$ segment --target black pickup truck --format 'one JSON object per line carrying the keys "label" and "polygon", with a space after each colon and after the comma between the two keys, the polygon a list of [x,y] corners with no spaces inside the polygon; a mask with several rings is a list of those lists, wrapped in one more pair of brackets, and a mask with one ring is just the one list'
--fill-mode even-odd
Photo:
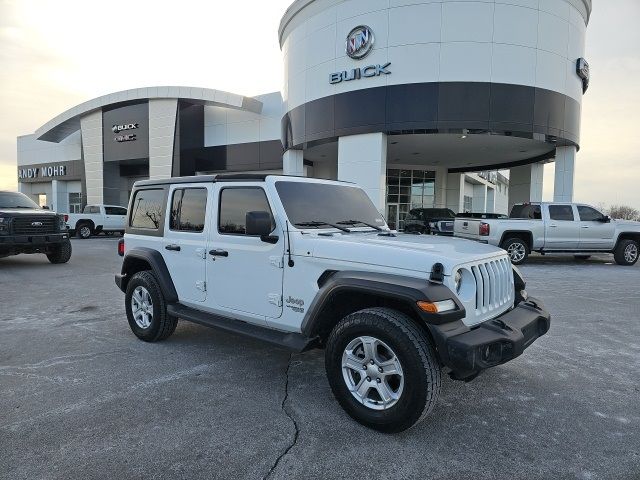
{"label": "black pickup truck", "polygon": [[67,263],[71,257],[72,249],[64,217],[53,212],[43,209],[25,195],[21,193],[0,191],[0,258],[13,255],[41,253],[46,255],[50,262],[54,264]]}

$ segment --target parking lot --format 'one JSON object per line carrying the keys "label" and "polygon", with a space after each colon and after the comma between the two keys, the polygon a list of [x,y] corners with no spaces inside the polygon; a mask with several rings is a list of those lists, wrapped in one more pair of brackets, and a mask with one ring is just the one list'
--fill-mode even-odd
{"label": "parking lot", "polygon": [[50,265],[45,256],[23,256],[0,259],[0,478],[14,479],[95,478],[354,478],[363,479],[408,478],[485,479],[538,478],[640,478],[640,267],[617,267],[608,255],[580,262],[570,257],[535,256],[522,268],[531,294],[543,299],[552,315],[552,330],[515,361],[488,371],[469,384],[444,378],[441,398],[429,419],[401,435],[385,435],[370,431],[351,420],[334,400],[325,377],[322,351],[295,354],[255,341],[184,322],[167,342],[146,345],[131,334],[124,313],[123,296],[112,280],[122,261],[116,254],[116,238],[96,238],[85,241],[73,240],[74,255],[69,265]]}

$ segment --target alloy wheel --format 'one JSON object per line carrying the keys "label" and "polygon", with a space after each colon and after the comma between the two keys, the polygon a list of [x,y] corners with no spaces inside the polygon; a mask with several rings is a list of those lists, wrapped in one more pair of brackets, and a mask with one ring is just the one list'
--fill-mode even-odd
{"label": "alloy wheel", "polygon": [[631,243],[625,248],[624,253],[624,257],[627,262],[631,263],[635,262],[638,257],[638,247],[635,243]]}
{"label": "alloy wheel", "polygon": [[507,252],[512,262],[516,263],[521,261],[525,258],[526,254],[526,247],[521,243],[513,243],[508,246]]}
{"label": "alloy wheel", "polygon": [[391,408],[398,402],[402,394],[404,386],[404,376],[401,364],[394,351],[384,342],[374,337],[368,336],[362,336],[354,339],[345,348],[342,357],[342,366],[343,378],[350,392],[356,400],[372,410],[383,410]]}
{"label": "alloy wheel", "polygon": [[145,329],[149,327],[153,319],[153,303],[149,292],[144,286],[137,286],[134,291],[131,298],[131,308],[134,319],[139,328]]}

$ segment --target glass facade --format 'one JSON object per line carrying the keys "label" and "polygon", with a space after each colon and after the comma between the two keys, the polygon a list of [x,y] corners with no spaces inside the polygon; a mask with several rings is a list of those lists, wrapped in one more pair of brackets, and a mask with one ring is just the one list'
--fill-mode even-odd
{"label": "glass facade", "polygon": [[411,209],[418,208],[433,208],[435,203],[435,171],[404,169],[387,169],[386,188],[386,204],[387,221],[391,229],[403,230],[405,218]]}
{"label": "glass facade", "polygon": [[68,207],[69,213],[81,213],[82,207],[82,202],[81,193],[69,193],[68,195],[69,209]]}

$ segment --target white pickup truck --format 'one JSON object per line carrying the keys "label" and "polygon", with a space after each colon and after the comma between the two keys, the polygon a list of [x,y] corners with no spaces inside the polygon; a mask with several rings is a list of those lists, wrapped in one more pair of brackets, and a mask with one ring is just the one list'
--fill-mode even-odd
{"label": "white pickup truck", "polygon": [[589,205],[570,203],[542,203],[514,204],[508,219],[496,219],[456,218],[454,224],[454,236],[474,240],[501,247],[507,251],[513,264],[518,265],[524,263],[532,251],[543,253],[573,253],[577,259],[588,259],[591,253],[613,253],[617,264],[629,266],[634,265],[638,260],[640,248],[640,222],[613,220]]}
{"label": "white pickup truck", "polygon": [[80,238],[85,239],[101,233],[119,233],[124,234],[126,217],[127,217],[127,208],[111,205],[87,205],[81,214],[64,214],[67,219],[67,225],[71,235],[76,235]]}

